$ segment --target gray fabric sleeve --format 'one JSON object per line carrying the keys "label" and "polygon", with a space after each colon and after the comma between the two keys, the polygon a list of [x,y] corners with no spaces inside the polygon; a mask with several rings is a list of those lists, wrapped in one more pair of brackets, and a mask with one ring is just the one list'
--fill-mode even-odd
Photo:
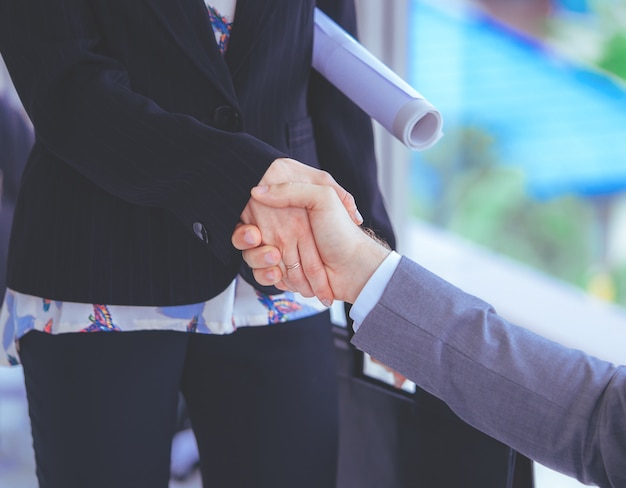
{"label": "gray fabric sleeve", "polygon": [[569,349],[506,321],[487,303],[460,290],[404,257],[381,298],[353,338],[356,346],[405,375],[421,387],[443,400],[465,421],[540,463],[575,477],[582,482],[614,487],[626,487],[626,369],[589,356],[580,351]]}

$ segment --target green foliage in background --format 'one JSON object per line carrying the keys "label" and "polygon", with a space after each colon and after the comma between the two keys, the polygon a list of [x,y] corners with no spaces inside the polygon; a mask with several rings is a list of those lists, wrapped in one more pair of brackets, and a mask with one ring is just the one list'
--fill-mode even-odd
{"label": "green foliage in background", "polygon": [[626,263],[622,263],[611,270],[611,275],[615,288],[615,302],[622,305],[626,306]]}
{"label": "green foliage in background", "polygon": [[527,194],[522,173],[501,160],[494,146],[493,139],[485,130],[469,127],[447,132],[445,138],[434,148],[419,156],[421,164],[427,165],[434,173],[438,189],[433,193],[414,194],[413,210],[415,215],[479,244],[581,287],[585,286],[589,268],[593,261],[592,244],[589,237],[592,233],[593,215],[588,202],[573,195],[539,202]]}
{"label": "green foliage in background", "polygon": [[602,69],[626,80],[626,2],[623,0],[596,0],[589,3],[593,14],[594,23],[590,26],[596,34],[598,41],[598,48],[596,58],[590,61]]}
{"label": "green foliage in background", "polygon": [[626,81],[626,33],[622,32],[617,32],[605,41],[599,57],[596,62],[596,65],[600,68],[613,74]]}
{"label": "green foliage in background", "polygon": [[[426,165],[433,176],[427,191],[418,191],[413,194],[412,210],[414,215],[466,238],[496,252],[510,257],[587,290],[599,271],[608,271],[610,278],[610,288],[614,289],[614,301],[626,306],[626,264],[611,264],[611,269],[603,269],[603,250],[598,244],[609,230],[601,227],[594,201],[573,195],[541,201],[528,194],[522,173],[501,158],[493,137],[488,130],[478,127],[464,127],[446,131],[446,137],[432,149],[416,157],[416,164]],[[574,61],[593,66],[626,81],[626,0],[591,0],[592,13],[587,15],[561,15],[548,20],[546,42]]]}
{"label": "green foliage in background", "polygon": [[590,13],[582,15],[558,15],[548,19],[546,33],[548,43],[553,45],[571,59],[596,67],[626,81],[626,0],[589,0]]}

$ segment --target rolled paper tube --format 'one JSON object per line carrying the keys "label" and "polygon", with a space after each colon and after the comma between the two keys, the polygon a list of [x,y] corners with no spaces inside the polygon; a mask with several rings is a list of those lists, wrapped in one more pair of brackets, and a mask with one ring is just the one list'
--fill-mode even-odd
{"label": "rolled paper tube", "polygon": [[314,17],[315,24],[313,52],[313,67],[317,71],[394,136],[412,150],[422,150],[432,147],[442,135],[442,118],[438,110],[413,88],[320,10],[316,7]]}

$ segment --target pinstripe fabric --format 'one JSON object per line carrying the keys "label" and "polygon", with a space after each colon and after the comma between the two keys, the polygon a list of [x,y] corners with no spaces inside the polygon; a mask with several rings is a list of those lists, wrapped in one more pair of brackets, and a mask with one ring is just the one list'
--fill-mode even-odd
{"label": "pinstripe fabric", "polygon": [[[275,158],[286,155],[318,167],[318,148],[324,169],[341,176],[341,183],[356,196],[362,214],[390,236],[390,226],[377,188],[370,119],[317,78],[309,84],[314,0],[240,0],[226,58],[219,53],[202,0],[0,0],[0,49],[25,106],[37,130],[37,139],[26,170],[16,210],[10,250],[7,285],[16,291],[57,300],[130,305],[172,305],[205,301],[224,289],[242,266],[240,255],[230,245],[230,235],[249,197],[249,192]],[[323,3],[342,6],[339,20],[352,29],[355,15],[350,0]],[[207,243],[199,239],[192,230],[198,221],[208,231]],[[311,97],[315,110],[309,111],[307,97]]]}

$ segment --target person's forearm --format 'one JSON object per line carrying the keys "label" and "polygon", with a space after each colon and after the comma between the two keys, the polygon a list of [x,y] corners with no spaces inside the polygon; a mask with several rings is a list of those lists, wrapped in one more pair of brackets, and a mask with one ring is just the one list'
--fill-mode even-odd
{"label": "person's forearm", "polygon": [[401,373],[444,401],[465,421],[535,460],[588,482],[598,483],[602,486],[626,486],[626,420],[626,372],[609,364],[561,346],[505,321],[486,303],[459,290],[413,263],[405,261],[396,272],[380,301],[364,321],[352,340],[355,345]]}

